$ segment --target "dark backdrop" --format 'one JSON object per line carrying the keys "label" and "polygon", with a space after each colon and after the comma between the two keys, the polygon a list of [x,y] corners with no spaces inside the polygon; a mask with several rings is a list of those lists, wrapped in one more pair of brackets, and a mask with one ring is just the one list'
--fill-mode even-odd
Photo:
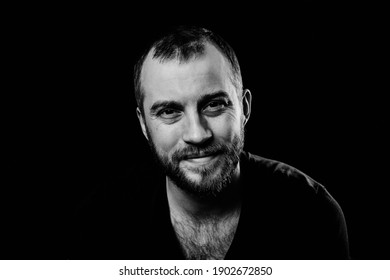
{"label": "dark backdrop", "polygon": [[149,166],[149,151],[136,118],[131,76],[133,64],[152,37],[175,24],[198,24],[213,30],[227,40],[235,50],[241,64],[244,86],[250,89],[253,95],[252,114],[247,127],[245,150],[293,165],[326,186],[342,207],[347,221],[352,257],[356,259],[389,259],[389,230],[386,226],[389,212],[387,201],[385,132],[387,125],[383,92],[377,85],[382,76],[376,71],[378,50],[374,31],[361,9],[359,14],[354,14],[352,7],[330,6],[305,1],[292,4],[265,4],[255,7],[244,6],[240,9],[207,11],[206,7],[192,7],[194,17],[179,13],[152,15],[139,8],[129,9],[120,14],[104,7],[56,7],[48,12],[30,13],[29,7],[8,24],[11,63],[8,71],[11,83],[7,96],[10,100],[6,109],[7,138],[6,177],[3,194],[4,237],[7,247],[1,254],[1,258],[54,259],[65,259],[71,227],[71,214],[75,206],[102,182],[126,172]]}

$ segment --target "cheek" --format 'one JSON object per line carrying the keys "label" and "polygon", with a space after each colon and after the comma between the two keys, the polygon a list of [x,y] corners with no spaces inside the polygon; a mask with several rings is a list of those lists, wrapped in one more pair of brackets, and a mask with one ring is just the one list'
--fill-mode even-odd
{"label": "cheek", "polygon": [[241,125],[240,118],[235,114],[226,114],[225,116],[220,118],[216,119],[210,121],[210,127],[213,131],[214,137],[219,139],[223,139],[227,141],[229,141],[233,139],[239,132],[240,134]]}
{"label": "cheek", "polygon": [[163,152],[168,153],[175,147],[180,138],[179,131],[178,129],[173,126],[167,126],[162,124],[158,125],[151,123],[149,126],[149,132],[151,137],[154,144],[157,149]]}

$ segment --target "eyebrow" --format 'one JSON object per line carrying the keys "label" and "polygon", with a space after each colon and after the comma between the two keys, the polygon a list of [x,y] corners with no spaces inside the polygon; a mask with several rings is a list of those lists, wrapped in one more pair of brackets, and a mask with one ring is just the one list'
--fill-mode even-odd
{"label": "eyebrow", "polygon": [[211,100],[219,98],[225,98],[229,100],[230,101],[229,95],[224,91],[218,91],[210,93],[201,96],[198,102],[198,106],[201,107],[202,107]]}
{"label": "eyebrow", "polygon": [[[183,110],[184,106],[180,103],[176,101],[156,101],[150,108],[150,114],[153,115],[157,114],[158,111],[163,108],[170,108],[179,110]],[[230,101],[229,95],[224,91],[215,91],[217,92],[208,93],[201,96],[198,101],[198,107],[202,107],[208,102],[211,100],[223,97],[223,98],[227,98]]]}
{"label": "eyebrow", "polygon": [[179,102],[173,101],[157,101],[151,106],[150,110],[150,114],[152,115],[156,115],[159,110],[165,108],[179,109],[177,110],[183,109],[183,107]]}

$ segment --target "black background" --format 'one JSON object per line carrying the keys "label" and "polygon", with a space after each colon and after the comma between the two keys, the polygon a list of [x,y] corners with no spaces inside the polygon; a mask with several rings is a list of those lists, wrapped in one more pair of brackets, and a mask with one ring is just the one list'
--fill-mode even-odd
{"label": "black background", "polygon": [[5,92],[6,137],[5,178],[3,188],[3,231],[6,247],[1,254],[2,259],[65,259],[71,227],[71,212],[101,182],[130,170],[151,166],[147,144],[141,132],[136,116],[132,85],[132,67],[136,60],[155,35],[176,24],[198,24],[215,31],[229,42],[235,50],[240,62],[245,87],[251,90],[253,97],[251,118],[247,126],[245,150],[291,164],[326,186],[342,207],[348,226],[352,259],[389,259],[388,201],[386,132],[388,123],[385,117],[387,108],[380,82],[385,76],[378,69],[381,64],[381,47],[379,29],[365,8],[331,5],[303,1],[290,4],[277,3],[212,9],[203,3],[192,3],[176,11],[167,6],[168,13],[155,6],[126,8],[116,7],[18,7],[12,10],[12,15],[6,25],[9,66],[5,78],[10,83]]}

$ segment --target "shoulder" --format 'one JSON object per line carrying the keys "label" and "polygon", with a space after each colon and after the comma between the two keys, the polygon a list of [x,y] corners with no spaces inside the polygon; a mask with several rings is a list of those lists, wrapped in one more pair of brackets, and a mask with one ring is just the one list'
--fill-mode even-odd
{"label": "shoulder", "polygon": [[[242,172],[244,184],[244,193],[249,211],[246,211],[253,221],[259,222],[260,216],[262,223],[269,225],[257,234],[261,236],[265,236],[270,240],[277,240],[282,252],[291,252],[292,255],[284,255],[283,258],[330,259],[341,259],[348,258],[348,245],[347,230],[344,216],[341,208],[325,187],[300,170],[282,162],[261,157],[246,152],[242,157]],[[269,252],[273,252],[272,247]]]}
{"label": "shoulder", "polygon": [[319,210],[325,210],[326,213],[332,212],[335,216],[342,212],[339,205],[324,186],[300,170],[288,164],[279,161],[266,158],[246,152],[242,155],[242,172],[249,192],[254,196],[267,196],[287,205],[294,204],[307,209],[308,207]]}
{"label": "shoulder", "polygon": [[295,186],[299,186],[304,187],[313,192],[317,192],[324,187],[306,174],[294,167],[283,162],[271,159],[266,158],[246,152],[244,152],[241,159],[242,166],[245,176],[252,177],[257,177],[261,181],[267,181],[267,183],[284,183],[279,187]]}

